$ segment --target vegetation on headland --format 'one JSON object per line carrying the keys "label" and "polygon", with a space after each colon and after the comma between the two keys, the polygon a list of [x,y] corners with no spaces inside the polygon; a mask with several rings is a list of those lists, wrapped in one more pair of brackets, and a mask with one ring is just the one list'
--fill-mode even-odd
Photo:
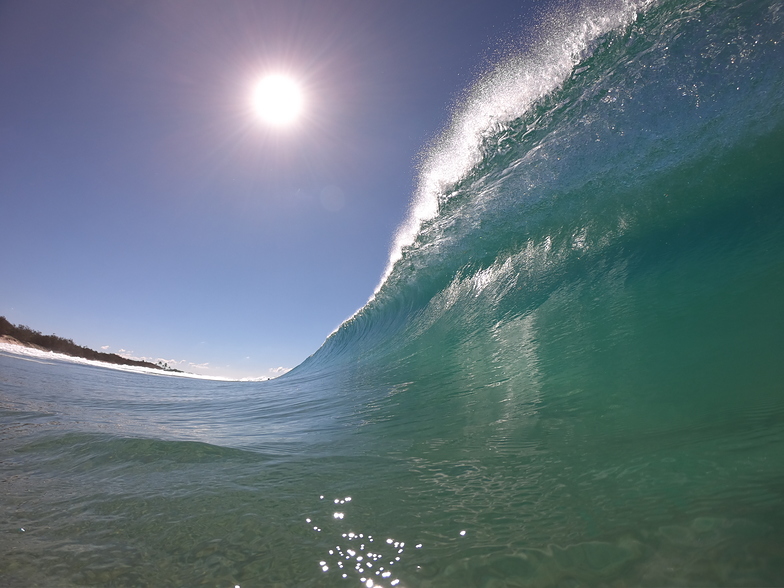
{"label": "vegetation on headland", "polygon": [[0,337],[8,337],[23,345],[76,357],[118,365],[125,365],[152,368],[165,371],[176,372],[182,371],[169,367],[164,361],[156,364],[150,362],[125,358],[113,353],[103,353],[75,344],[71,339],[67,339],[54,335],[44,335],[40,332],[23,325],[15,325],[9,322],[4,316],[0,316]]}

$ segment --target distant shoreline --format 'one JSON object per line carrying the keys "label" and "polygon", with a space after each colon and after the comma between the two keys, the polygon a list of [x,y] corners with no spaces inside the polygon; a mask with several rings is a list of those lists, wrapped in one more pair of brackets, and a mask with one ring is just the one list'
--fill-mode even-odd
{"label": "distant shoreline", "polygon": [[162,365],[140,360],[135,360],[122,357],[116,354],[99,352],[76,344],[71,340],[54,335],[44,335],[40,332],[23,325],[15,325],[9,322],[4,316],[0,316],[0,342],[35,349],[42,351],[57,353],[73,357],[117,365],[140,367],[158,370],[165,373],[186,373],[179,370]]}

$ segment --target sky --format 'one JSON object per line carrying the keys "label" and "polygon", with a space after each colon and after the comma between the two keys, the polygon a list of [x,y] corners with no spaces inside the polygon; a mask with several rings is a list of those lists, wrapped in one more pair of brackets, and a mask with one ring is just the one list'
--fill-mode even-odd
{"label": "sky", "polygon": [[[48,334],[54,333],[94,349],[157,361],[194,373],[238,378],[277,376],[314,353],[330,333],[370,299],[385,269],[396,228],[404,221],[416,181],[418,156],[448,123],[452,106],[482,71],[530,35],[541,5],[533,1],[337,0],[158,0],[5,0],[0,3],[0,316]],[[288,127],[270,127],[253,111],[253,89],[264,74],[284,72],[300,83],[304,99],[302,115]]]}

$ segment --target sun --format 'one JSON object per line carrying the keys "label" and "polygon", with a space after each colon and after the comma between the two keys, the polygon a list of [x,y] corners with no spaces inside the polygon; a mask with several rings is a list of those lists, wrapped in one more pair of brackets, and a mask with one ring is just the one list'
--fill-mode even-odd
{"label": "sun", "polygon": [[264,122],[272,126],[288,126],[297,120],[302,112],[304,101],[302,91],[298,83],[291,77],[279,74],[274,74],[263,78],[255,87],[253,101],[256,112]]}

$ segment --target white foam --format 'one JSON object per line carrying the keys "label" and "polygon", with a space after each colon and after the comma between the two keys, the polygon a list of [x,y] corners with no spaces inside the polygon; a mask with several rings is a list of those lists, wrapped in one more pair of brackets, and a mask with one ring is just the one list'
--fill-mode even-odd
{"label": "white foam", "polygon": [[104,368],[112,369],[121,371],[167,377],[175,377],[222,381],[238,381],[237,379],[180,372],[167,371],[139,366],[115,364],[81,358],[6,342],[0,340],[0,353],[6,353],[32,361],[47,362],[66,362]]}

